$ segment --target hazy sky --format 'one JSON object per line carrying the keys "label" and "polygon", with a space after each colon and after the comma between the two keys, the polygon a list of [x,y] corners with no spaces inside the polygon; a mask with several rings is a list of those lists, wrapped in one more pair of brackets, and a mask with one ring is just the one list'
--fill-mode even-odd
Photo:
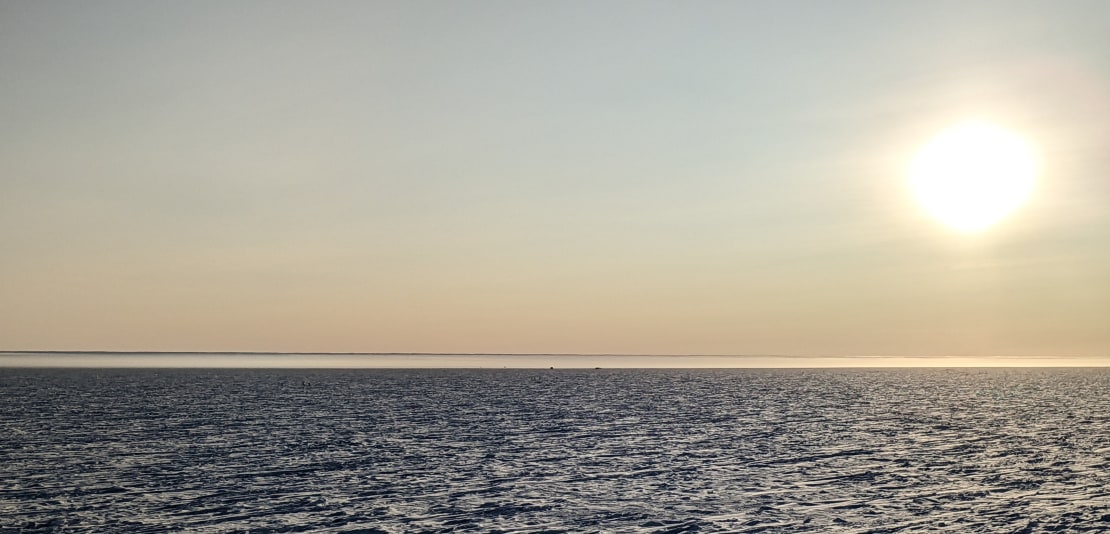
{"label": "hazy sky", "polygon": [[[811,2],[413,1],[385,2],[3,1],[0,12],[0,349],[688,353],[706,354],[1107,356],[1110,350],[1110,2]],[[1037,147],[1043,164],[1034,193],[1023,207],[982,234],[960,235],[923,214],[905,184],[909,158],[938,130],[972,116],[1018,131]]]}

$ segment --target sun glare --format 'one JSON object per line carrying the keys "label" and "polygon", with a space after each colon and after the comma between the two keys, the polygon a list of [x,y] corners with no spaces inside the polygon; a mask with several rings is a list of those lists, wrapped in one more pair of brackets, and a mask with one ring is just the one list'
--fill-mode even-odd
{"label": "sun glare", "polygon": [[978,232],[994,224],[1022,204],[1032,191],[1037,171],[1036,157],[1030,145],[1018,135],[994,125],[982,122],[966,122],[943,131],[920,150],[910,165],[909,182],[915,197],[928,214],[950,227],[963,232]]}

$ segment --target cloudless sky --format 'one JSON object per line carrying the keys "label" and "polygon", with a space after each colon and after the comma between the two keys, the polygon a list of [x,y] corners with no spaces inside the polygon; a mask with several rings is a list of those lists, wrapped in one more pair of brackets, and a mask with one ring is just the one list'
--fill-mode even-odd
{"label": "cloudless sky", "polygon": [[[561,2],[9,1],[0,2],[0,350],[187,350],[862,355],[1110,356],[1110,2],[1033,2]],[[943,127],[968,118],[988,120],[1020,133],[1037,147],[1043,167],[1034,193],[1019,210],[979,235],[957,234],[922,213],[905,184],[905,169],[916,150]]]}

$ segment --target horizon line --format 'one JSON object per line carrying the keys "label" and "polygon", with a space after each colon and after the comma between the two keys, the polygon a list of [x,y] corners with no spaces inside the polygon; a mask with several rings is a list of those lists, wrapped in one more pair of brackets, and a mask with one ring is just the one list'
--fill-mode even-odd
{"label": "horizon line", "polygon": [[815,355],[752,353],[730,354],[686,353],[609,353],[511,352],[368,352],[346,351],[340,352],[288,351],[204,351],[162,350],[129,350],[123,351],[101,350],[0,350],[0,354],[47,354],[130,355],[292,355],[315,356],[584,356],[607,357],[667,357],[686,358],[703,357],[726,358],[787,358],[791,359],[852,358],[918,358],[922,359],[937,358],[999,358],[1022,359],[1094,359],[1110,357],[1110,354],[1097,356],[1053,355],[1010,355],[1000,354],[978,355],[961,354],[921,355],[829,354]]}

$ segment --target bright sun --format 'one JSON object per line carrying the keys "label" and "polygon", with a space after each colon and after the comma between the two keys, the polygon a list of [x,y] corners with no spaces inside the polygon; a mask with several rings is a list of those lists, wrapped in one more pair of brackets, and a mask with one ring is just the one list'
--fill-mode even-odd
{"label": "bright sun", "polygon": [[909,182],[915,196],[926,212],[948,226],[963,232],[976,232],[984,229],[1006,216],[1023,202],[1032,190],[1037,171],[1036,157],[1030,145],[1016,134],[991,124],[980,122],[965,122],[941,132],[920,150],[910,165]]}

